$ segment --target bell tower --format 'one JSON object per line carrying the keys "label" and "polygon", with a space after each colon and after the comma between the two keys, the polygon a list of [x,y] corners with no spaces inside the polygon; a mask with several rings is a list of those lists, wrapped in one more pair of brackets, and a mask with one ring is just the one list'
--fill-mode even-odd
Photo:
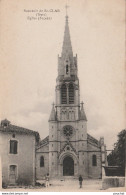
{"label": "bell tower", "polygon": [[80,103],[79,86],[79,82],[77,74],[77,55],[75,56],[73,56],[73,54],[70,36],[68,21],[68,17],[66,14],[66,20],[64,36],[63,44],[62,49],[61,57],[58,56],[58,76],[56,82],[56,99],[57,115],[57,119],[60,120],[68,120],[72,119],[73,120],[78,120],[79,118],[79,111],[78,106]]}
{"label": "bell tower", "polygon": [[58,56],[58,75],[56,81],[56,86],[55,91],[56,99],[53,105],[49,121],[49,172],[51,177],[74,176],[78,176],[80,173],[86,177],[87,173],[87,129],[86,125],[87,123],[87,119],[84,110],[83,103],[80,104],[80,91],[78,75],[77,55],[74,56],[73,54],[70,36],[68,16],[66,12],[65,23],[65,27],[63,43],[61,56]]}

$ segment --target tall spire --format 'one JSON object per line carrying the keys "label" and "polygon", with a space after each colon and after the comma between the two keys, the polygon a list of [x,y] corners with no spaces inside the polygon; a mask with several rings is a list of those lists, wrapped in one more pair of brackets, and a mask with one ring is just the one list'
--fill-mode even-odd
{"label": "tall spire", "polygon": [[65,8],[66,6],[66,17],[65,15],[66,19],[65,27],[64,36],[62,51],[62,56],[68,54],[66,55],[72,54],[73,55],[71,42],[70,37],[69,27],[68,22],[68,15],[67,11],[68,7],[66,4]]}
{"label": "tall spire", "polygon": [[77,80],[78,76],[77,78],[77,55],[75,56],[73,56],[72,46],[71,43],[69,27],[68,18],[68,7],[66,4],[66,12],[65,21],[66,19],[65,24],[65,28],[63,42],[61,57],[58,56],[58,75],[57,79],[58,79],[57,81],[62,78],[61,77],[61,75],[63,80],[64,78],[68,80],[73,74]]}

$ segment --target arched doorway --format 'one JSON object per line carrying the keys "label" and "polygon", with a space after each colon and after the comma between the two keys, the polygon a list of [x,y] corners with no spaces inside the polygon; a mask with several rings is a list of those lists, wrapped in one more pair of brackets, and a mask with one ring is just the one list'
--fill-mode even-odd
{"label": "arched doorway", "polygon": [[63,163],[63,176],[73,176],[74,174],[74,159],[73,161],[72,157],[68,156],[64,158]]}

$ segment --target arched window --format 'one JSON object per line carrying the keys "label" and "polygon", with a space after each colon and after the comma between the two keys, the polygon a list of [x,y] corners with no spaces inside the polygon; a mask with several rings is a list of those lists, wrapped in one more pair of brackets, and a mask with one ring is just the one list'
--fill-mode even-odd
{"label": "arched window", "polygon": [[40,158],[40,167],[44,167],[44,157],[42,155]]}
{"label": "arched window", "polygon": [[61,88],[61,104],[67,104],[67,89],[65,84],[63,84]]}
{"label": "arched window", "polygon": [[92,158],[92,166],[97,166],[97,160],[96,155],[93,155]]}
{"label": "arched window", "polygon": [[74,88],[73,84],[70,84],[69,87],[69,104],[74,104]]}
{"label": "arched window", "polygon": [[69,68],[67,63],[66,68],[66,74],[68,74]]}

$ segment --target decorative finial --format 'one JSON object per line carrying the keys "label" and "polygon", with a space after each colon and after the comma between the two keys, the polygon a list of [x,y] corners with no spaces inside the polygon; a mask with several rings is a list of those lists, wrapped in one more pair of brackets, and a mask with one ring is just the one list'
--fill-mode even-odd
{"label": "decorative finial", "polygon": [[82,100],[81,105],[83,108],[83,104],[84,104]]}

